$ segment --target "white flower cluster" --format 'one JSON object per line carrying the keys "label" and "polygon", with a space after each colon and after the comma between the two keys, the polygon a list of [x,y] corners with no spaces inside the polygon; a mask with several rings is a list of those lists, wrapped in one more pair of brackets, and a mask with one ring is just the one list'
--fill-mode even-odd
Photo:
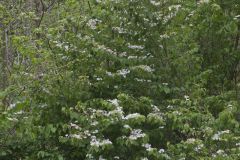
{"label": "white flower cluster", "polygon": [[158,151],[160,154],[165,152],[165,150],[163,149],[161,149]]}
{"label": "white flower cluster", "polygon": [[95,138],[97,137],[93,136],[92,135],[90,145],[94,147],[99,147],[107,145],[111,145],[112,143],[109,139],[99,140]]}
{"label": "white flower cluster", "polygon": [[155,6],[159,6],[161,3],[160,2],[156,2],[156,0],[150,0],[150,3]]}
{"label": "white flower cluster", "polygon": [[111,49],[106,47],[107,46],[101,45],[96,45],[96,47],[100,50],[104,51],[112,55],[117,55],[117,53]]}
{"label": "white flower cluster", "polygon": [[170,38],[170,36],[166,34],[162,34],[164,35],[160,35],[161,40],[162,39],[166,39]]}
{"label": "white flower cluster", "polygon": [[82,139],[83,137],[81,135],[77,134],[71,134],[69,135],[65,135],[65,137],[75,138],[78,139]]}
{"label": "white flower cluster", "polygon": [[185,100],[188,101],[190,100],[188,95],[184,95]]}
{"label": "white flower cluster", "polygon": [[137,140],[138,138],[142,138],[146,136],[146,134],[141,132],[143,131],[140,129],[135,129],[133,130],[132,130],[130,135],[129,138],[131,140]]}
{"label": "white flower cluster", "polygon": [[153,82],[151,80],[139,79],[140,78],[135,78],[133,79],[139,82]]}
{"label": "white flower cluster", "polygon": [[154,70],[154,69],[147,65],[140,65],[138,66],[133,67],[135,68],[139,68],[147,72],[153,72]]}
{"label": "white flower cluster", "polygon": [[113,27],[112,29],[120,34],[127,33],[127,31],[122,28],[118,27]]}
{"label": "white flower cluster", "polygon": [[127,120],[129,119],[132,119],[137,118],[143,116],[138,113],[132,113],[134,114],[130,114],[123,118]]}
{"label": "white flower cluster", "polygon": [[71,123],[70,122],[70,126],[71,128],[80,129],[80,128],[77,124]]}
{"label": "white flower cluster", "polygon": [[126,69],[120,69],[122,70],[118,70],[117,73],[119,75],[124,76],[122,77],[126,78],[126,75],[130,73],[130,70]]}
{"label": "white flower cluster", "polygon": [[195,143],[196,141],[196,139],[192,138],[188,138],[190,139],[187,139],[186,143],[191,144]]}
{"label": "white flower cluster", "polygon": [[76,51],[77,47],[75,46],[70,45],[66,42],[53,41],[53,42],[56,46],[56,47],[66,50],[64,51],[68,51],[71,47],[72,51],[74,48]]}
{"label": "white flower cluster", "polygon": [[178,12],[181,7],[181,5],[171,5],[173,6],[169,6],[168,10],[171,12],[167,15],[163,17],[163,22],[164,24],[168,22],[170,21],[168,20],[170,20],[177,15]]}
{"label": "white flower cluster", "polygon": [[155,105],[151,105],[152,109],[154,113],[159,112],[160,112],[160,109]]}
{"label": "white flower cluster", "polygon": [[219,131],[215,134],[212,136],[212,140],[221,140],[221,135],[225,134],[229,134],[230,132],[230,130],[226,130],[224,131]]}
{"label": "white flower cluster", "polygon": [[193,149],[197,152],[199,152],[204,146],[204,144],[199,144],[198,146]]}
{"label": "white flower cluster", "polygon": [[139,45],[130,45],[129,43],[128,48],[133,49],[141,50],[145,48],[144,47]]}
{"label": "white flower cluster", "polygon": [[109,100],[107,101],[118,107],[119,105],[118,100],[116,99],[111,99],[113,100]]}
{"label": "white flower cluster", "polygon": [[112,72],[110,72],[106,71],[106,73],[109,77],[113,77],[114,76]]}
{"label": "white flower cluster", "polygon": [[178,11],[181,7],[181,5],[172,5],[168,7],[169,11],[175,10]]}
{"label": "white flower cluster", "polygon": [[97,23],[101,22],[101,20],[95,19],[90,19],[87,23],[87,27],[88,25],[91,29],[95,30],[97,27],[96,28]]}
{"label": "white flower cluster", "polygon": [[145,148],[146,148],[147,151],[153,151],[154,148],[151,147],[151,144],[147,144],[149,143],[141,145]]}
{"label": "white flower cluster", "polygon": [[209,0],[200,0],[199,2],[200,4],[205,3],[209,3]]}

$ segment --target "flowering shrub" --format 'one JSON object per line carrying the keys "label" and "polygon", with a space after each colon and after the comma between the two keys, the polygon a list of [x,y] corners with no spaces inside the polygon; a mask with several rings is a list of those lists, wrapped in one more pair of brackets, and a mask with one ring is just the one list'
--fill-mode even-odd
{"label": "flowering shrub", "polygon": [[[77,0],[42,1],[42,7],[49,3],[49,7],[42,11],[43,16],[41,26],[29,27],[28,21],[34,24],[39,18],[32,18],[27,16],[36,12],[19,11],[14,14],[8,12],[1,6],[9,4],[8,8],[16,9],[28,4],[10,5],[15,1],[8,1],[0,2],[0,24],[2,28],[3,12],[12,19],[16,18],[9,26],[17,30],[11,32],[12,52],[18,56],[13,62],[9,77],[9,87],[0,92],[0,100],[10,104],[0,104],[3,109],[0,115],[0,159],[7,160],[33,160],[37,159],[56,160],[118,160],[176,160],[193,160],[202,159],[231,160],[239,159],[240,155],[239,80],[238,70],[239,56],[239,1],[202,0],[198,2],[190,0],[95,0],[81,1]],[[20,12],[21,17],[14,17]],[[20,25],[16,28],[15,22]]]}

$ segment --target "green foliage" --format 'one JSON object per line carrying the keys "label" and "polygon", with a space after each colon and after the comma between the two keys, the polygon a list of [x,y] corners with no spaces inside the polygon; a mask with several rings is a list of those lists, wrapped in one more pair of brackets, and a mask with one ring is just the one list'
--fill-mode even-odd
{"label": "green foliage", "polygon": [[[67,0],[58,2],[45,11],[40,26],[36,26],[39,14],[30,9],[25,12],[18,10],[16,6],[8,14],[7,10],[11,3],[0,3],[0,22],[5,14],[16,19],[20,27],[10,35],[12,50],[16,53],[9,79],[9,86],[0,92],[0,101],[8,101],[9,105],[1,104],[0,123],[0,159],[13,160],[17,159],[32,160],[38,159],[55,160],[97,159],[101,160],[106,159],[110,160],[119,159],[126,160],[197,159],[236,160],[240,155],[240,136],[239,124],[240,120],[239,87],[239,36],[240,26],[239,14],[240,3],[236,0],[226,2],[215,0],[202,0],[198,2],[191,0],[182,1],[176,0],[165,1],[159,0],[91,0],[87,1]],[[45,5],[51,4],[51,1],[44,1]],[[25,30],[24,25],[28,27],[29,31]],[[3,20],[4,25],[10,23]],[[19,17],[13,16],[20,12]]]}

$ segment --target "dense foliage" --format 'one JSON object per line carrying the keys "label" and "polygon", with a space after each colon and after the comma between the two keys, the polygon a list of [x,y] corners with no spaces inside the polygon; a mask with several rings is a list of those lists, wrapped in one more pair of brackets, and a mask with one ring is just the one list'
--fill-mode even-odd
{"label": "dense foliage", "polygon": [[148,160],[181,159],[191,160],[198,159],[237,160],[240,156],[240,105],[239,100],[240,78],[240,0],[234,0],[128,0],[24,0],[14,1],[2,0],[0,4],[1,52],[0,66],[1,72],[0,98],[1,102],[0,125],[0,159],[7,160],[34,160],[38,159],[55,160],[89,160],[100,159],[112,160],[116,159],[127,160]]}

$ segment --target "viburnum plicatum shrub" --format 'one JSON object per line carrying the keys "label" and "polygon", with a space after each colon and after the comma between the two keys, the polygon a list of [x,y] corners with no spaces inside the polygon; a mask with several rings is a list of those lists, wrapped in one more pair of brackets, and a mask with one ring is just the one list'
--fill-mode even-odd
{"label": "viburnum plicatum shrub", "polygon": [[[237,50],[227,56],[223,50],[232,45],[229,41],[236,32],[237,22],[234,18],[236,14],[229,16],[218,1],[203,1],[157,0],[93,0],[87,1],[67,0],[62,2],[47,15],[42,26],[36,29],[33,34],[41,35],[37,41],[31,41],[31,46],[37,42],[39,56],[33,70],[25,70],[21,78],[17,77],[18,83],[29,82],[28,86],[23,95],[15,100],[10,110],[4,113],[1,128],[8,131],[13,126],[15,133],[9,136],[1,135],[1,142],[4,146],[0,153],[4,159],[56,159],[63,160],[90,159],[109,160],[120,159],[124,160],[199,159],[236,159],[240,156],[239,103],[236,97],[236,91],[230,87],[232,82],[228,79],[221,79],[225,74],[225,69],[229,69],[230,64],[223,63],[224,57],[219,57],[219,53],[228,57],[234,56],[229,62],[235,61],[237,57]],[[36,78],[36,73],[40,67],[44,68],[40,76]],[[30,51],[16,44],[24,52]],[[225,28],[229,28],[230,32],[224,32]],[[20,37],[14,40],[22,40]]]}
{"label": "viburnum plicatum shrub", "polygon": [[[116,99],[102,100],[104,99],[96,99],[78,104],[74,107],[67,109],[63,107],[63,112],[69,116],[71,120],[65,127],[66,129],[65,135],[59,137],[61,143],[73,146],[76,148],[70,155],[76,155],[83,156],[84,159],[197,159],[201,158],[206,159],[236,159],[239,155],[239,142],[240,138],[237,134],[239,124],[234,122],[233,128],[226,127],[221,129],[216,126],[222,123],[209,114],[203,113],[186,107],[168,105],[165,110],[158,106],[153,105],[150,99],[143,97],[137,99],[125,94],[119,94]],[[181,103],[187,103],[191,101],[190,99],[183,99]]]}

